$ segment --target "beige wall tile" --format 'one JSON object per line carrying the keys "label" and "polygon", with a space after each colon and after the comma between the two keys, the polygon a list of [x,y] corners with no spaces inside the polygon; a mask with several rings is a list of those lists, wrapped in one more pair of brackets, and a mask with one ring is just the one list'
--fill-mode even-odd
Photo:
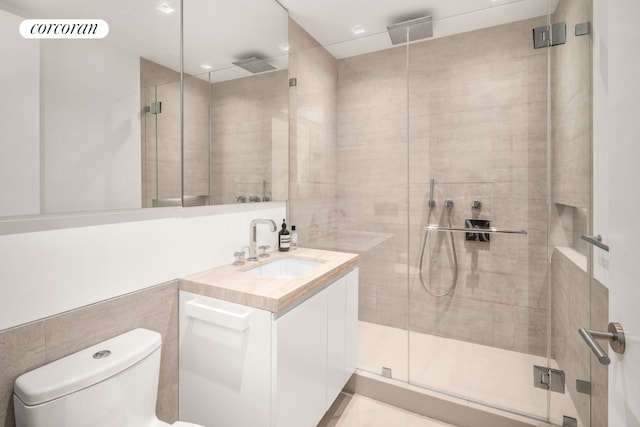
{"label": "beige wall tile", "polygon": [[[590,204],[591,136],[591,36],[576,37],[572,31],[567,31],[567,44],[555,47],[551,52],[551,77],[553,85],[552,108],[552,166],[553,200],[559,203],[580,208],[588,208]],[[564,0],[559,2],[553,17],[554,22],[565,21],[569,30],[579,23],[591,21],[590,3],[577,0]]]}
{"label": "beige wall tile", "polygon": [[[282,70],[213,84],[211,96],[212,141],[211,166],[211,186],[214,203],[236,203],[239,196],[245,196],[248,202],[250,196],[267,197],[271,200],[287,200],[288,164],[288,71]],[[265,186],[263,195],[263,181]]]}
{"label": "beige wall tile", "polygon": [[33,323],[0,332],[0,365],[2,369],[0,373],[0,424],[5,427],[15,427],[15,422],[13,396],[14,383],[18,376],[45,364],[45,349],[44,322],[39,321]]}
{"label": "beige wall tile", "polygon": [[338,115],[337,106],[338,83],[337,60],[294,21],[290,19],[289,38],[290,52],[289,75],[297,78],[298,84],[289,91],[290,113],[289,196],[290,206],[289,210],[291,223],[296,225],[301,245],[313,247],[316,241],[335,232],[339,216],[337,194],[337,119]]}
{"label": "beige wall tile", "polygon": [[586,345],[577,332],[579,328],[589,327],[590,323],[589,303],[590,297],[590,285],[587,273],[562,252],[555,248],[551,261],[552,267],[552,305],[553,309],[552,326],[552,353],[561,369],[565,370],[567,387],[568,391],[581,419],[589,419],[589,401],[588,396],[578,393],[575,387],[576,379],[590,381],[590,364],[592,356]]}
{"label": "beige wall tile", "polygon": [[[273,186],[275,182],[277,200],[286,200],[288,163],[277,162],[278,171],[274,174],[272,154],[288,159],[288,72],[283,70],[214,84],[199,78],[189,77],[185,78],[184,181],[185,195],[211,195],[212,204],[236,203],[239,196],[268,197],[274,201]],[[180,198],[182,165],[181,161],[180,130],[179,74],[149,61],[141,60],[141,71],[143,86],[143,107],[156,99],[162,102],[162,113],[158,115],[144,113],[143,158],[143,192],[144,206],[149,207],[157,194],[162,198]],[[263,180],[266,184],[263,195]],[[211,118],[209,105],[211,99]]]}

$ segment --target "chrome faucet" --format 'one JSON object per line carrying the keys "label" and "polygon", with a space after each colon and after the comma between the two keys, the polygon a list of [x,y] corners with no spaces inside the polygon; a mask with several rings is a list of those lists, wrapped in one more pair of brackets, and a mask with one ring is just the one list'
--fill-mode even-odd
{"label": "chrome faucet", "polygon": [[253,219],[250,224],[250,237],[249,256],[246,260],[253,261],[257,261],[258,259],[256,251],[257,239],[257,235],[256,230],[258,224],[263,224],[270,225],[271,231],[275,232],[277,229],[276,223],[270,219]]}

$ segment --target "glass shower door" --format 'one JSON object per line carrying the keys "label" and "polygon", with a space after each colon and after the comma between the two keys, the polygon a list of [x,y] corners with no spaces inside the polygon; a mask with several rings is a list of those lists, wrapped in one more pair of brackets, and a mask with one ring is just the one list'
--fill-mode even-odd
{"label": "glass shower door", "polygon": [[552,314],[551,365],[565,374],[565,393],[551,392],[550,418],[553,423],[583,426],[605,426],[607,421],[606,386],[607,367],[600,365],[578,333],[579,328],[606,330],[608,305],[607,288],[593,278],[593,248],[580,237],[592,234],[592,124],[591,119],[592,97],[592,37],[580,24],[592,22],[592,1],[560,0],[551,15],[551,23],[566,23],[566,43],[552,48],[550,53],[551,103],[550,125],[551,129],[550,151],[551,155],[551,225],[556,224],[550,238]]}
{"label": "glass shower door", "polygon": [[407,100],[406,45],[392,49],[343,59],[338,62],[338,189],[340,234],[353,246],[346,251],[360,253],[360,330],[359,369],[405,383],[408,379],[408,298],[407,273],[409,269],[407,209],[408,191]]}
{"label": "glass shower door", "polygon": [[142,184],[143,202],[143,207],[181,206],[182,166],[180,124],[180,81],[152,86],[143,89],[143,112],[144,116]]}
{"label": "glass shower door", "polygon": [[[409,256],[411,263],[409,325],[409,383],[469,401],[542,420],[548,417],[548,391],[533,387],[533,366],[547,367],[550,330],[549,289],[547,262],[548,205],[547,156],[547,96],[548,90],[547,49],[534,50],[531,34],[533,28],[547,24],[547,15],[409,45],[409,71]],[[515,233],[481,234],[448,231],[432,227],[425,236],[426,223],[445,228],[491,227],[509,231],[526,230],[526,234]],[[447,18],[433,24],[447,25]]]}
{"label": "glass shower door", "polygon": [[157,90],[155,85],[142,88],[142,150],[142,163],[141,167],[142,173],[142,208],[154,207],[154,202],[158,197],[158,188],[157,184],[158,180],[157,149],[157,124],[156,115],[151,113],[151,107],[157,100]]}

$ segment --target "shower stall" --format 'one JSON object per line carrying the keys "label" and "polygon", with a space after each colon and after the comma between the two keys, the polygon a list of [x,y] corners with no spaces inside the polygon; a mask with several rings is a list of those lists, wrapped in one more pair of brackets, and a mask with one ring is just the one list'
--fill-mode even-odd
{"label": "shower stall", "polygon": [[[508,23],[488,24],[468,32],[447,35],[463,19],[491,22],[494,15],[507,14],[521,2],[509,2],[461,16],[433,17],[434,38],[412,41],[408,24],[405,44],[351,57],[344,45],[313,46],[313,37],[292,23],[290,27],[290,76],[297,77],[298,85],[291,93],[290,213],[304,246],[360,253],[359,336],[359,374],[384,382],[410,386],[503,413],[559,425],[597,426],[606,419],[606,376],[577,333],[578,327],[602,328],[599,313],[606,313],[606,289],[592,278],[591,249],[579,238],[591,229],[591,35],[574,35],[575,26],[591,21],[590,1],[561,0],[545,2],[539,15],[518,16]],[[566,23],[566,44],[535,49],[533,31],[559,22]],[[358,40],[361,44],[389,34],[374,34]]]}

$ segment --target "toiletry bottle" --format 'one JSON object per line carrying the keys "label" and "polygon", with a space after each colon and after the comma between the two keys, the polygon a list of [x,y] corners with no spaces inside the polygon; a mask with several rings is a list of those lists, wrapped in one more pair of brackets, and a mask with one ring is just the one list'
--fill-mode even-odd
{"label": "toiletry bottle", "polygon": [[298,234],[296,230],[296,226],[294,225],[292,225],[291,229],[291,233],[290,248],[293,250],[297,249],[298,245]]}
{"label": "toiletry bottle", "polygon": [[278,245],[279,251],[289,251],[290,247],[290,236],[291,238],[289,231],[287,230],[285,221],[283,218],[282,228],[279,233],[279,243]]}

